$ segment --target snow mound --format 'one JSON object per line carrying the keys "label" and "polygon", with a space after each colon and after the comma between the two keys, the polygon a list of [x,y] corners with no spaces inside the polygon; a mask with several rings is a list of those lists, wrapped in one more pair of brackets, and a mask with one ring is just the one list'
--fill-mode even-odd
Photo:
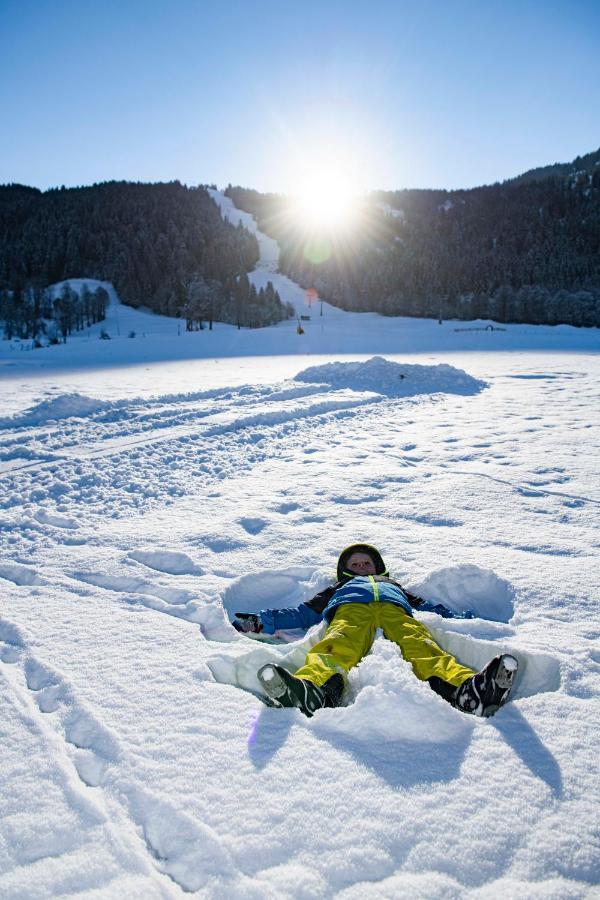
{"label": "snow mound", "polygon": [[468,609],[472,610],[477,617],[505,623],[509,622],[514,612],[514,591],[511,584],[498,576],[492,571],[470,564],[460,564],[455,566],[442,568],[431,573],[422,581],[416,584],[410,585],[410,589],[423,598],[435,602],[439,602],[456,612],[461,613]]}
{"label": "snow mound", "polygon": [[372,650],[349,675],[350,699],[351,705],[318,713],[316,717],[327,718],[327,729],[352,736],[368,734],[369,740],[418,742],[423,743],[447,743],[470,733],[473,727],[473,720],[461,715],[431,690],[428,684],[417,680],[410,665],[401,658],[397,646],[392,642],[381,637],[375,640]]}
{"label": "snow mound", "polygon": [[487,386],[486,382],[474,378],[462,370],[446,364],[430,366],[401,364],[387,360],[379,356],[375,356],[364,362],[355,362],[331,363],[307,368],[296,375],[294,380],[303,382],[325,384],[335,388],[348,388],[362,391],[366,390],[392,397],[402,397],[428,393],[450,393],[469,395],[478,393]]}
{"label": "snow mound", "polygon": [[110,403],[92,398],[74,392],[59,395],[47,400],[42,401],[22,413],[12,417],[7,417],[0,419],[0,427],[38,426],[50,421],[72,418],[80,418],[89,416],[110,406]]}

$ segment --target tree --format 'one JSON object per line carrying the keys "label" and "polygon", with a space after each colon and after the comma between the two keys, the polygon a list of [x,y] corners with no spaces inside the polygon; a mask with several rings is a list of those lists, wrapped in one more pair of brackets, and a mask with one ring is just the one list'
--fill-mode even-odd
{"label": "tree", "polygon": [[212,329],[212,321],[214,298],[214,285],[197,274],[186,284],[186,301],[182,313],[186,320],[186,331],[204,330],[203,320],[208,318]]}
{"label": "tree", "polygon": [[78,295],[72,290],[68,284],[64,284],[62,288],[59,296],[54,302],[54,316],[58,330],[65,344],[67,341],[67,336],[71,334],[73,324],[74,310],[75,305],[78,300]]}

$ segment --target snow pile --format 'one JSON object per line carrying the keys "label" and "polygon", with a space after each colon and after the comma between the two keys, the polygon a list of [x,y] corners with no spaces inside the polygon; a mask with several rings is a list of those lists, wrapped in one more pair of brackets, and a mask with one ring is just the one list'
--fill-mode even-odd
{"label": "snow pile", "polygon": [[411,396],[427,393],[451,393],[465,395],[477,394],[487,386],[485,382],[474,378],[463,371],[447,364],[430,366],[402,364],[388,360],[379,356],[375,356],[364,362],[339,362],[310,367],[298,373],[295,377],[296,381],[325,384],[337,389],[348,388],[359,391],[372,391],[389,397]]}
{"label": "snow pile", "polygon": [[348,705],[333,712],[325,709],[318,717],[329,730],[356,737],[369,735],[369,743],[381,741],[405,741],[423,745],[429,742],[440,744],[455,741],[471,733],[473,722],[465,716],[457,716],[455,711],[431,690],[429,685],[416,679],[411,666],[400,657],[398,647],[392,642],[381,637],[375,640],[372,650],[355,669],[350,672]]}
{"label": "snow pile", "polygon": [[77,393],[66,393],[51,398],[38,403],[21,414],[13,417],[5,417],[0,420],[0,428],[27,426],[38,426],[48,422],[71,418],[80,418],[92,415],[112,405]]}
{"label": "snow pile", "polygon": [[470,564],[460,564],[452,567],[445,567],[432,572],[423,580],[409,587],[418,595],[433,602],[441,603],[459,614],[470,609],[478,617],[495,621],[508,623],[514,614],[514,592],[511,584],[498,576],[492,571]]}

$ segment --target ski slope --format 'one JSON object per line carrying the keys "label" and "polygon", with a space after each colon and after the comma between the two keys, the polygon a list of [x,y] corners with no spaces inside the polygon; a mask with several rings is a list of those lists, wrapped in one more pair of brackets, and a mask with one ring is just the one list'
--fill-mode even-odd
{"label": "ski slope", "polygon": [[[598,571],[599,332],[509,325],[506,332],[454,331],[474,324],[385,319],[324,308],[298,337],[294,321],[251,333],[224,325],[187,336],[174,320],[122,307],[113,293],[104,342],[93,329],[61,346],[32,351],[1,341],[0,480],[0,895],[9,899],[64,896],[168,898],[190,894],[206,898],[582,898],[596,895],[598,880]],[[240,636],[228,622],[234,612],[302,602],[332,580],[339,551],[355,539],[375,543],[398,580],[427,598],[478,613],[473,621],[420,615],[437,640],[474,668],[504,649],[521,662],[514,702],[491,720],[472,719],[453,710],[414,676],[394,645],[378,636],[371,653],[351,674],[346,706],[304,718],[298,711],[267,709],[257,697],[256,669],[267,660],[298,661],[320,632],[282,635],[278,645]],[[273,249],[261,235],[261,260],[253,279],[276,276]],[[277,281],[283,300],[306,302],[298,286]]]}

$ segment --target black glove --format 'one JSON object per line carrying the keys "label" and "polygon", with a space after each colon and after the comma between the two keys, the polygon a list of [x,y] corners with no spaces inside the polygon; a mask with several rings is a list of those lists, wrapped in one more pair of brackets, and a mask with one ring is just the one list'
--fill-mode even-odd
{"label": "black glove", "polygon": [[236,618],[232,621],[233,626],[238,632],[245,633],[261,633],[263,630],[263,624],[259,615],[236,612],[235,615]]}

